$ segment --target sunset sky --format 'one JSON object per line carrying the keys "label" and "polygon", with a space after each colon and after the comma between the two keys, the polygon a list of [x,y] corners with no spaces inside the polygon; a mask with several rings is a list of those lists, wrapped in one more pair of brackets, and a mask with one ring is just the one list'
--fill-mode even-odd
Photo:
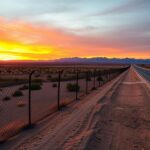
{"label": "sunset sky", "polygon": [[0,0],[0,60],[48,60],[69,57],[111,57],[123,58],[127,57],[142,58],[150,58],[150,0],[75,0]]}

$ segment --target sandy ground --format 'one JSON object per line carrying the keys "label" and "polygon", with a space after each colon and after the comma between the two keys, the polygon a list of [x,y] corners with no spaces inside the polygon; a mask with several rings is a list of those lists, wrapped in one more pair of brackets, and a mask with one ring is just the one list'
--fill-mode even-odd
{"label": "sandy ground", "polygon": [[[0,93],[0,117],[1,119],[0,124],[0,128],[4,127],[7,125],[12,123],[13,122],[21,121],[23,122],[27,122],[28,116],[28,90],[24,90],[23,92],[23,96],[19,97],[15,97],[17,98],[11,96],[15,91],[19,89],[19,87],[22,87],[22,85],[17,85],[19,86],[14,86],[3,88],[2,87],[2,91]],[[32,91],[32,121],[35,121],[41,118],[48,113],[51,107],[52,106],[57,105],[57,87],[55,88],[52,87],[52,84],[54,83],[48,82],[42,84],[42,90]],[[66,88],[67,83],[75,83],[75,81],[68,81],[64,82],[61,82],[61,86],[60,97],[61,100],[69,100],[71,101],[75,99],[75,92],[68,92]],[[81,80],[79,80],[80,89],[80,93],[85,93],[85,80],[83,79]],[[6,95],[11,97],[11,100],[7,101],[4,101],[2,100]],[[19,107],[18,108],[17,103],[21,101],[26,105],[23,107]],[[93,85],[93,81],[89,82],[89,91],[92,89]],[[98,82],[97,85],[95,86],[98,86]]]}
{"label": "sandy ground", "polygon": [[47,150],[64,150],[62,149],[69,150],[81,150],[85,148],[85,146],[95,130],[95,127],[99,119],[99,110],[100,110],[107,104],[102,100],[104,99],[106,95],[112,95],[112,94],[123,80],[126,73],[125,73],[120,76],[109,83],[108,83],[99,89],[100,90],[95,91],[87,96],[82,100],[66,108],[60,112],[58,112],[52,117],[48,120],[45,126],[38,130],[35,129],[35,132],[22,133],[22,135],[16,138],[14,141],[12,140],[1,147],[2,150],[8,149],[11,150],[39,150],[37,149],[42,150],[40,149]]}

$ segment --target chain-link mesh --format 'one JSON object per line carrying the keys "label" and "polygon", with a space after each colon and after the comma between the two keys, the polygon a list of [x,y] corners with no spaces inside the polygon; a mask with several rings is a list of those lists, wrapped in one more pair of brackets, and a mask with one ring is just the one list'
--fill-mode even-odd
{"label": "chain-link mesh", "polygon": [[[27,66],[21,67],[23,66],[19,66],[14,67],[10,66],[5,67],[1,67],[0,74],[0,141],[4,141],[15,134],[23,128],[29,124],[29,117],[31,120],[31,124],[35,123],[39,120],[52,113],[58,110],[58,99],[59,101],[60,108],[66,107],[70,103],[75,100],[80,99],[87,94],[91,92],[108,81],[114,78],[127,68],[116,68],[106,69],[98,67],[65,67],[60,66],[54,67],[53,66],[49,67],[41,67],[35,66],[31,67]],[[31,77],[31,84],[29,84],[29,77]],[[30,72],[34,70],[33,74],[30,76]],[[31,103],[29,103],[29,94],[30,96]],[[59,82],[60,84],[60,90],[59,87]],[[30,113],[28,112],[30,108]]]}
{"label": "chain-link mesh", "polygon": [[0,82],[0,125],[0,141],[2,141],[13,135],[23,128],[27,122],[27,115],[28,97],[28,91],[26,90],[22,90],[22,86],[28,82],[28,77],[27,75],[23,75],[19,69],[19,71],[13,70],[12,71],[8,69],[6,73],[6,71],[1,71]]}

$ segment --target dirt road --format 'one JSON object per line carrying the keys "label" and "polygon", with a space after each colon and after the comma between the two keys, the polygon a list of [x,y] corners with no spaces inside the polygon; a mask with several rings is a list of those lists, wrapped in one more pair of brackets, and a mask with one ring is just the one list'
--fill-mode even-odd
{"label": "dirt road", "polygon": [[17,143],[10,149],[21,150],[42,150],[40,149],[47,150],[108,150],[150,150],[150,97],[148,91],[148,89],[144,83],[136,74],[132,66],[128,71],[123,74],[118,78],[110,82],[109,84],[86,97],[86,99],[75,104],[58,113],[52,118],[48,122],[45,128],[37,132],[28,138],[19,143]]}
{"label": "dirt road", "polygon": [[[111,101],[100,110],[98,114],[99,118],[99,120],[95,128],[95,133],[91,136],[89,141],[85,149],[88,150],[124,150],[150,150],[150,97],[146,87],[133,70],[133,68],[131,68],[121,84],[118,87],[111,97]],[[108,101],[107,97],[102,101]]]}

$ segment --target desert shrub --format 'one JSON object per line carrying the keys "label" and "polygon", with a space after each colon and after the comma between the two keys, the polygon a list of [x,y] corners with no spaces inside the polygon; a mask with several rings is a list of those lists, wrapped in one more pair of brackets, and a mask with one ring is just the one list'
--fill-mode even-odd
{"label": "desert shrub", "polygon": [[40,90],[42,88],[40,83],[32,83],[31,86],[31,90]]}
{"label": "desert shrub", "polygon": [[57,85],[58,84],[54,83],[53,82],[52,87],[57,87]]}
{"label": "desert shrub", "polygon": [[91,81],[91,77],[89,77],[85,79],[87,80],[85,81]]}
{"label": "desert shrub", "polygon": [[42,79],[34,79],[33,81],[34,83],[38,83],[42,84]]}
{"label": "desert shrub", "polygon": [[20,79],[18,78],[14,78],[15,83],[16,82],[20,81]]}
{"label": "desert shrub", "polygon": [[5,96],[3,99],[3,101],[7,101],[11,99],[9,96]]}
{"label": "desert shrub", "polygon": [[103,79],[100,75],[98,78],[97,76],[97,81],[103,81]]}
{"label": "desert shrub", "polygon": [[69,76],[66,74],[63,75],[65,78]]}
{"label": "desert shrub", "polygon": [[36,78],[40,77],[40,75],[38,74],[33,76]]}
{"label": "desert shrub", "polygon": [[19,90],[15,91],[12,95],[14,97],[18,97],[23,96],[23,93],[20,91]]}
{"label": "desert shrub", "polygon": [[80,86],[76,84],[68,83],[66,88],[68,88],[66,89],[70,92],[75,92],[76,90],[79,91],[80,90]]}
{"label": "desert shrub", "polygon": [[18,100],[20,101],[15,104],[19,107],[23,107],[27,104],[22,100]]}
{"label": "desert shrub", "polygon": [[18,89],[20,90],[25,90],[29,89],[28,85],[23,85],[23,86]]}
{"label": "desert shrub", "polygon": [[50,75],[48,75],[47,78],[50,79],[53,77]]}
{"label": "desert shrub", "polygon": [[[35,83],[37,82],[31,84],[31,90],[40,90],[41,88],[41,83]],[[25,90],[29,89],[29,86],[27,85],[23,85],[23,86],[18,89],[21,90]]]}
{"label": "desert shrub", "polygon": [[97,87],[92,87],[91,89],[92,91],[97,89],[95,88]]}

